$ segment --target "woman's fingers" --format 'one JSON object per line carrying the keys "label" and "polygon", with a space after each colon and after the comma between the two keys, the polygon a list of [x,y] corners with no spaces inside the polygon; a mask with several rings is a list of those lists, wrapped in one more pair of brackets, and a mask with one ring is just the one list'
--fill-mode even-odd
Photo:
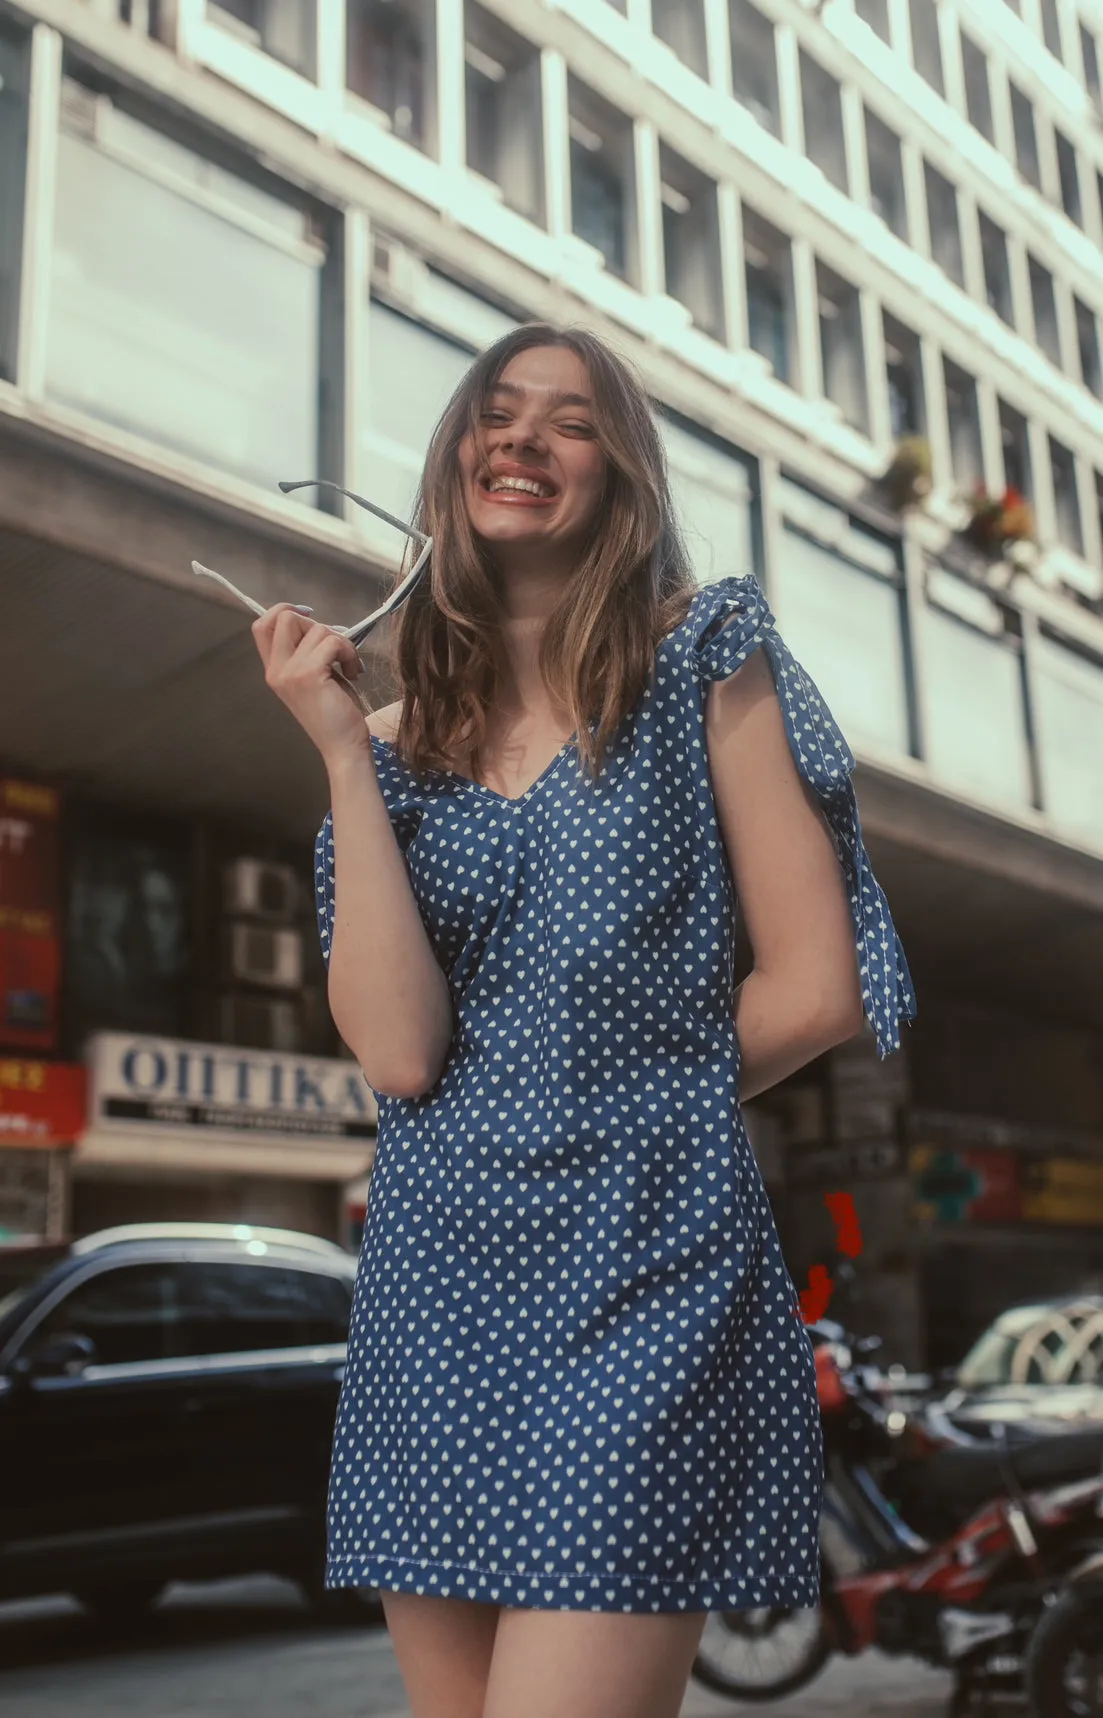
{"label": "woman's fingers", "polygon": [[270,657],[278,625],[284,615],[294,615],[302,618],[314,612],[303,605],[295,605],[287,603],[279,603],[271,607],[253,623],[251,630],[259,652],[266,667]]}

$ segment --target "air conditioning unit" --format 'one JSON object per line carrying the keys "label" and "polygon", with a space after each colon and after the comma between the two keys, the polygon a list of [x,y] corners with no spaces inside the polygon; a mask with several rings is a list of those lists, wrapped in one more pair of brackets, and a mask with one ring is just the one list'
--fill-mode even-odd
{"label": "air conditioning unit", "polygon": [[292,928],[236,923],[227,928],[227,963],[230,978],[246,984],[268,988],[287,990],[300,989],[303,977],[303,943],[301,931]]}
{"label": "air conditioning unit", "polygon": [[291,866],[243,856],[227,866],[223,874],[223,901],[225,913],[231,916],[248,916],[275,921],[293,921],[298,910],[300,897],[299,880]]}
{"label": "air conditioning unit", "polygon": [[221,1035],[224,1042],[245,1047],[289,1053],[299,1052],[303,1047],[300,1011],[297,1004],[291,1000],[244,995],[224,995],[220,1003]]}

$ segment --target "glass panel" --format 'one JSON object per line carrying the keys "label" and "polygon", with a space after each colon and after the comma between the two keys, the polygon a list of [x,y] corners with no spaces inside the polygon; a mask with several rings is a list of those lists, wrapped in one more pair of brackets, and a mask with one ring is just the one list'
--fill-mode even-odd
{"label": "glass panel", "polygon": [[473,352],[374,300],[371,304],[367,348],[367,380],[368,418],[361,435],[370,499],[408,520],[430,438],[438,420],[473,359]]}
{"label": "glass panel", "polygon": [[987,302],[1000,318],[1009,325],[1013,325],[1011,287],[1006,234],[982,211],[979,216],[980,234]]}
{"label": "glass panel", "polygon": [[867,109],[865,120],[871,208],[886,224],[897,237],[907,240],[907,213],[901,144],[899,137]]}
{"label": "glass panel", "polygon": [[15,380],[17,345],[27,131],[29,64],[29,38],[0,27],[0,378]]}
{"label": "glass panel", "polygon": [[976,380],[947,359],[944,363],[944,382],[954,478],[962,489],[971,490],[983,482],[983,460]]}
{"label": "glass panel", "polygon": [[1006,485],[1029,499],[1033,494],[1032,470],[1027,426],[1025,418],[1001,399],[998,406],[1004,469]]}
{"label": "glass panel", "polygon": [[859,291],[819,261],[816,267],[824,391],[826,397],[836,405],[847,423],[864,432],[868,427],[868,408]]}
{"label": "glass panel", "polygon": [[1081,22],[1080,34],[1085,83],[1088,92],[1098,100],[1103,94],[1103,86],[1100,75],[1100,63],[1096,36]]}
{"label": "glass panel", "polygon": [[[233,177],[139,123],[119,115],[80,89],[73,100],[95,106],[90,136],[63,129],[59,146],[46,386],[50,397],[272,490],[280,478],[313,473],[318,465],[320,301],[323,253],[307,241],[307,218],[294,205]],[[143,170],[143,153],[158,177]]]}
{"label": "glass panel", "polygon": [[927,426],[923,388],[921,354],[918,336],[886,313],[883,319],[886,365],[892,434],[897,439],[912,435],[923,435]]}
{"label": "glass panel", "polygon": [[961,36],[961,46],[967,113],[971,124],[991,143],[994,139],[994,133],[988,63],[987,56],[971,37],[963,32]]}
{"label": "glass panel", "polygon": [[886,43],[890,43],[889,0],[856,0],[855,8],[857,15],[869,25]]}
{"label": "glass panel", "polygon": [[751,349],[768,359],[778,380],[789,384],[793,379],[793,329],[794,325],[792,261],[790,240],[744,206],[743,228],[749,338]]}
{"label": "glass panel", "polygon": [[956,188],[929,164],[925,162],[925,178],[930,241],[932,258],[951,280],[960,286],[964,286],[964,266]]}
{"label": "glass panel", "polygon": [[1020,172],[1025,179],[1036,188],[1040,187],[1041,179],[1034,112],[1031,102],[1015,84],[1011,83],[1009,88],[1017,164]]}
{"label": "glass panel", "polygon": [[704,0],[651,0],[652,29],[656,37],[665,42],[682,61],[700,77],[707,80],[709,73]]}
{"label": "glass panel", "polygon": [[52,1310],[29,1338],[22,1352],[30,1357],[64,1336],[75,1335],[87,1338],[95,1346],[92,1364],[115,1365],[156,1361],[170,1357],[169,1329],[174,1299],[171,1265],[157,1264],[108,1269],[85,1281]]}
{"label": "glass panel", "polygon": [[1075,317],[1080,365],[1083,383],[1096,397],[1103,397],[1103,371],[1101,365],[1098,322],[1095,313],[1078,299],[1074,298]]}
{"label": "glass panel", "polygon": [[663,416],[660,426],[667,452],[672,492],[693,569],[702,585],[719,578],[755,572],[752,486],[746,459],[686,427]]}
{"label": "glass panel", "polygon": [[909,0],[909,6],[913,59],[916,71],[941,95],[945,93],[939,29],[938,7],[931,4],[931,0]]}
{"label": "glass panel", "polygon": [[1058,13],[1057,0],[1041,0],[1041,11],[1044,40],[1049,51],[1059,59],[1063,59],[1060,23]]}
{"label": "glass panel", "polygon": [[924,670],[929,682],[925,704],[925,743],[927,760],[937,780],[946,785],[989,802],[1027,808],[1031,802],[1031,785],[1021,661],[1014,645],[986,635],[932,606],[924,611]]}
{"label": "glass panel", "polygon": [[1079,178],[1077,154],[1071,142],[1061,133],[1055,130],[1055,136],[1062,204],[1065,214],[1078,226],[1083,226],[1083,214]]}
{"label": "glass panel", "polygon": [[544,225],[541,74],[539,49],[486,12],[482,7],[469,3],[466,9],[466,99],[467,163],[476,173],[498,185],[505,204],[535,223]]}
{"label": "glass panel", "polygon": [[780,109],[774,24],[749,0],[729,0],[732,84],[733,97],[750,111],[756,120],[775,135],[780,135]]}
{"label": "glass panel", "polygon": [[1031,255],[1028,259],[1036,339],[1037,344],[1054,365],[1061,367],[1060,339],[1053,276]]}
{"label": "glass panel", "polygon": [[809,160],[819,167],[829,181],[841,190],[846,191],[848,184],[840,85],[835,78],[802,50],[800,54],[800,70],[805,141],[805,153]]}
{"label": "glass panel", "polygon": [[218,0],[207,7],[211,21],[218,23],[309,78],[315,77],[316,29],[314,0]]}
{"label": "glass panel", "polygon": [[813,679],[853,748],[908,755],[909,720],[900,596],[895,586],[840,558],[835,552],[787,526],[782,554],[772,571],[770,597],[785,641]]}
{"label": "glass panel", "polygon": [[1084,546],[1078,495],[1074,454],[1066,447],[1050,436],[1049,440],[1058,540],[1075,554],[1082,554]]}
{"label": "glass panel", "polygon": [[347,87],[386,117],[394,134],[426,153],[436,154],[435,51],[435,14],[432,0],[348,0],[346,17]]}
{"label": "glass panel", "polygon": [[574,234],[600,252],[610,272],[635,284],[637,273],[635,206],[635,180],[632,121],[571,76],[568,83],[572,220]]}
{"label": "glass panel", "polygon": [[721,275],[717,189],[715,183],[664,144],[660,146],[660,175],[666,292],[688,308],[696,325],[719,341],[725,339],[725,328]]}
{"label": "glass panel", "polygon": [[173,1267],[175,1297],[170,1338],[171,1352],[179,1357],[252,1352],[340,1344],[346,1341],[350,1311],[350,1298],[347,1285],[329,1276],[279,1266],[214,1263],[182,1263]]}
{"label": "glass panel", "polygon": [[1055,823],[1071,833],[1083,835],[1097,844],[1103,842],[1103,774],[1098,763],[1103,754],[1103,663],[1086,658],[1041,634],[1031,654],[1032,692],[1043,788],[1043,803]]}

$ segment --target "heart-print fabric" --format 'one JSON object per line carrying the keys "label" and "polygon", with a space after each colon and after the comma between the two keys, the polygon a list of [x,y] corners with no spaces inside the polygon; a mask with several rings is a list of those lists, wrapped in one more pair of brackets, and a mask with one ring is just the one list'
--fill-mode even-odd
{"label": "heart-print fabric", "polygon": [[[813,685],[783,645],[756,581],[737,577],[701,589],[685,621],[658,646],[653,681],[592,785],[569,745],[517,800],[448,773],[418,780],[383,741],[374,745],[379,781],[425,924],[453,994],[456,1025],[448,1063],[436,1087],[418,1101],[383,1098],[331,1470],[327,1581],[543,1608],[643,1612],[815,1604],[823,1465],[812,1352],[738,1105],[738,1045],[731,1017],[735,904],[709,779],[704,730],[705,689],[763,647],[771,664],[794,758],[824,807],[848,886],[867,1015],[885,1055],[914,1011],[908,968],[862,842],[846,744]],[[327,817],[316,848],[317,913],[326,958],[333,921],[332,831]]]}

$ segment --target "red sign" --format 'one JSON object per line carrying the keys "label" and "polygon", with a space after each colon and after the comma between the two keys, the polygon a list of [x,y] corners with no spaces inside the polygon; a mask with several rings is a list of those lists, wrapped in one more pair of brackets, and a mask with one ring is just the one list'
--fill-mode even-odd
{"label": "red sign", "polygon": [[86,1072],[83,1065],[46,1062],[0,1057],[0,1146],[43,1147],[70,1144],[79,1139],[86,1127]]}
{"label": "red sign", "polygon": [[60,964],[59,941],[59,797],[52,788],[13,779],[0,779],[0,1044],[27,1049],[50,1050],[56,1046]]}

